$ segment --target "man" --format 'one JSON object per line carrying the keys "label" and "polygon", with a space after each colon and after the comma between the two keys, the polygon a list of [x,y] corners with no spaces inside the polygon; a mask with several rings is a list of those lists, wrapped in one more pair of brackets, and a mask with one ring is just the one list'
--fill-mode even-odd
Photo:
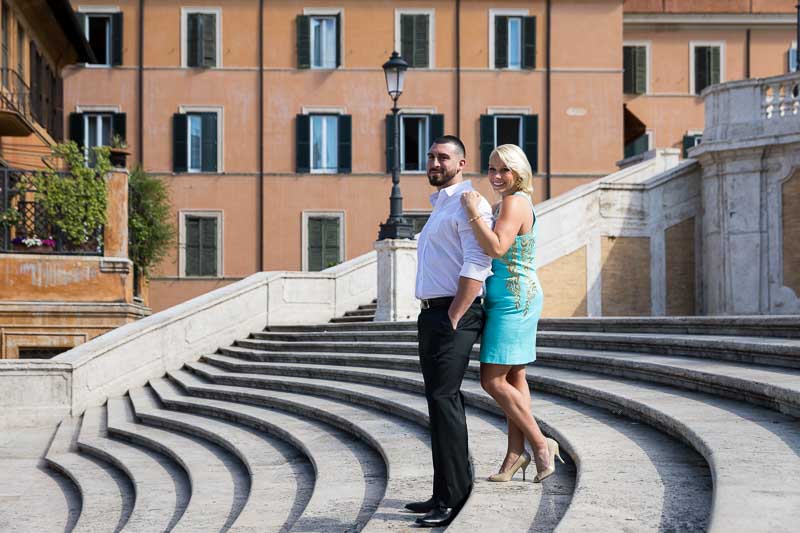
{"label": "man", "polygon": [[[484,324],[481,298],[484,280],[491,275],[491,259],[481,250],[460,201],[461,194],[472,189],[471,183],[463,179],[463,170],[466,164],[464,144],[454,135],[435,139],[428,154],[427,173],[429,181],[438,191],[430,196],[433,210],[419,238],[416,295],[422,307],[418,320],[419,354],[428,404],[434,474],[433,495],[429,500],[407,504],[406,509],[426,515],[416,520],[419,525],[432,527],[448,525],[469,495],[472,485],[472,474],[468,454],[468,438],[463,400],[460,389],[472,346],[476,341]],[[492,210],[484,198],[479,209],[481,216],[490,224]]]}

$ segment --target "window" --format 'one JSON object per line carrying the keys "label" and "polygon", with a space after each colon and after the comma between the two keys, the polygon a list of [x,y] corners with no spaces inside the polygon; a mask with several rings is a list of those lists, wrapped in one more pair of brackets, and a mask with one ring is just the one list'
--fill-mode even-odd
{"label": "window", "polygon": [[221,158],[221,147],[218,141],[221,137],[220,128],[220,110],[193,109],[187,109],[186,112],[173,115],[173,172],[218,172]]}
{"label": "window", "polygon": [[182,45],[181,50],[183,67],[206,68],[217,68],[222,66],[220,54],[221,46],[221,10],[217,8],[202,9],[198,8],[182,8]]}
{"label": "window", "polygon": [[430,216],[430,212],[404,212],[403,217],[411,223],[413,228],[413,234],[420,234],[423,228]]}
{"label": "window", "polygon": [[326,69],[332,69],[341,66],[341,13],[336,13],[324,14],[302,15],[297,17],[297,46],[298,68],[305,69],[309,68]]}
{"label": "window", "polygon": [[296,168],[298,173],[310,172],[315,173],[349,173],[351,169],[351,135],[352,125],[350,116],[330,113],[313,113],[297,115],[296,148]]}
{"label": "window", "polygon": [[122,13],[115,8],[109,8],[108,10],[85,12],[78,13],[87,40],[95,56],[96,62],[91,64],[101,66],[122,65]]}
{"label": "window", "polygon": [[694,94],[700,94],[702,90],[711,85],[721,83],[724,79],[724,55],[722,43],[690,43],[691,59],[691,89]]}
{"label": "window", "polygon": [[487,172],[489,157],[495,147],[504,144],[514,144],[522,148],[528,159],[534,174],[538,169],[538,115],[502,113],[485,115],[480,116],[480,132],[481,172]]}
{"label": "window", "polygon": [[652,137],[651,132],[647,132],[625,145],[623,157],[626,159],[632,157],[645,153],[651,149],[652,142]]}
{"label": "window", "polygon": [[[416,113],[401,113],[399,127],[400,167],[402,172],[425,172],[427,163],[427,152],[434,138],[444,135],[444,116],[440,114]],[[386,115],[386,172],[391,174],[394,163],[394,148],[393,144],[394,126],[394,115]]]}
{"label": "window", "polygon": [[683,136],[682,145],[683,149],[682,151],[684,159],[688,157],[688,151],[689,149],[699,145],[702,141],[702,133],[696,133],[690,132]]}
{"label": "window", "polygon": [[181,213],[180,238],[180,271],[183,276],[222,277],[222,251],[221,247],[222,233],[222,213],[218,211],[186,211]]}
{"label": "window", "polygon": [[798,70],[797,47],[796,43],[793,42],[792,46],[788,49],[787,54],[787,62],[788,72],[795,72]]}
{"label": "window", "polygon": [[640,44],[623,46],[623,65],[624,69],[623,80],[623,92],[626,94],[646,94],[648,91],[648,67],[649,45]]}
{"label": "window", "polygon": [[343,251],[344,245],[343,236],[344,212],[303,212],[304,232],[303,236],[304,244],[303,271],[320,271],[340,263],[344,256]]}
{"label": "window", "polygon": [[433,68],[433,39],[435,34],[433,24],[434,10],[396,10],[395,43],[395,50],[399,50],[401,55],[408,63],[410,68]]}
{"label": "window", "polygon": [[507,10],[490,10],[490,68],[525,69],[535,69],[536,41],[536,17],[528,16],[526,11]]}
{"label": "window", "polygon": [[70,132],[70,139],[83,147],[88,162],[92,166],[95,158],[92,148],[99,146],[110,146],[113,135],[118,135],[121,139],[126,139],[126,114],[117,112],[116,107],[108,108],[91,108],[82,112],[71,113],[69,118]]}

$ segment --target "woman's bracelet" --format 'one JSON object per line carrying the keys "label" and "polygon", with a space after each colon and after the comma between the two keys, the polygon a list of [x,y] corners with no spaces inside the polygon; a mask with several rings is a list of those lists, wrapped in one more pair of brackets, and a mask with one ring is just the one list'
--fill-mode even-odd
{"label": "woman's bracelet", "polygon": [[481,218],[481,215],[479,214],[468,219],[468,223],[471,223]]}

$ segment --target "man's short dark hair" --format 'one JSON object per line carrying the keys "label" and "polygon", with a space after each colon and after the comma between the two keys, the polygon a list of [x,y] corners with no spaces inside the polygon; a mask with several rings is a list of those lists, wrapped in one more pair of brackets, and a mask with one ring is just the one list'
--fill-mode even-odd
{"label": "man's short dark hair", "polygon": [[466,152],[465,147],[463,143],[457,136],[451,135],[445,135],[437,138],[433,141],[433,144],[450,144],[455,146],[460,154],[461,158],[466,158]]}

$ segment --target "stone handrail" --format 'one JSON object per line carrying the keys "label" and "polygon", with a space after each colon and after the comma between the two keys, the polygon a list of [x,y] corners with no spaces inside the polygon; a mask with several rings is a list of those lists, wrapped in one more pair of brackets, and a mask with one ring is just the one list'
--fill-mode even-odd
{"label": "stone handrail", "polygon": [[374,299],[376,292],[376,253],[371,252],[321,272],[261,272],[140,320],[123,326],[83,344],[50,360],[0,360],[0,429],[51,422],[69,414],[78,415],[89,406],[102,404],[107,397],[122,394],[190,361],[269,325],[315,323],[323,322]]}

